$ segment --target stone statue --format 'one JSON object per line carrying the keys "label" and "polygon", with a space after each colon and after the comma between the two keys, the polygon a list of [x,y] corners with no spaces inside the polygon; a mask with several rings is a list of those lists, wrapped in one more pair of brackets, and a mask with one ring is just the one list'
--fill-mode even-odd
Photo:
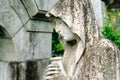
{"label": "stone statue", "polygon": [[94,16],[94,12],[91,5],[90,0],[59,0],[57,4],[53,6],[47,14],[47,15],[54,25],[55,25],[54,28],[59,34],[60,35],[59,39],[65,50],[63,58],[61,62],[57,62],[59,58],[53,59],[51,60],[54,60],[54,63],[51,62],[46,71],[45,78],[47,80],[119,80],[119,55],[117,47],[109,40],[104,38],[100,32],[96,21]]}

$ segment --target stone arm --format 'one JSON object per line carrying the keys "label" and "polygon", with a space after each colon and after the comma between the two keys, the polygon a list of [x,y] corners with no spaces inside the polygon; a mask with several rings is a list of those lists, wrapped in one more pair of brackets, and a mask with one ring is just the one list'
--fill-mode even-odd
{"label": "stone arm", "polygon": [[118,61],[120,57],[119,56],[119,51],[115,44],[110,41],[111,40],[105,39],[101,39],[98,44],[98,46],[96,50],[96,60],[97,64],[95,64],[99,66],[96,67],[96,71],[97,69],[99,73],[98,74],[99,79],[102,80],[106,80],[104,79],[109,80],[119,80],[118,77],[119,77],[118,72],[119,74],[119,61]]}
{"label": "stone arm", "polygon": [[[117,48],[110,40],[106,39],[102,39],[98,42],[99,43],[94,45],[94,50],[93,48],[89,49],[88,48],[89,52],[88,51],[86,52],[90,54],[88,54],[84,53],[87,55],[82,56],[82,58],[79,62],[77,67],[76,68],[75,73],[72,78],[72,80],[120,80],[119,77],[120,70],[119,67],[120,64],[119,63],[120,57],[119,52]],[[83,63],[85,64],[80,64]]]}

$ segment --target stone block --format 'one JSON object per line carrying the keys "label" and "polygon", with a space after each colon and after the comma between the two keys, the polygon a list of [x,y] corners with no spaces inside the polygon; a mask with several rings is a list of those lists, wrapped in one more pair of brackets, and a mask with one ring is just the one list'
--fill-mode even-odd
{"label": "stone block", "polygon": [[33,49],[32,42],[30,42],[30,37],[29,33],[24,30],[24,28],[23,28],[15,35],[16,36],[11,39],[2,39],[1,37],[0,42],[1,42],[0,45],[0,60],[5,61],[24,61],[32,58]]}
{"label": "stone block", "polygon": [[32,39],[33,44],[32,42],[33,46],[33,51],[34,51],[33,55],[33,59],[39,59],[50,58],[51,56],[51,47],[52,49],[51,44],[52,46],[51,41],[52,43],[51,39],[52,41],[51,37],[52,39],[52,34],[50,33],[37,33],[31,32],[29,33],[33,35],[31,41]]}
{"label": "stone block", "polygon": [[23,61],[30,60],[39,59],[50,58],[51,56],[51,44],[52,40],[51,42],[52,33],[48,33],[44,32],[46,33],[32,32],[26,32],[26,29],[25,31],[24,27],[11,39],[0,39],[0,60],[7,61]]}
{"label": "stone block", "polygon": [[38,60],[29,61],[21,62],[6,62],[0,61],[0,66],[1,64],[0,69],[0,80],[43,80],[43,77],[45,70],[49,63],[49,59],[42,59]]}
{"label": "stone block", "polygon": [[11,75],[10,67],[9,66],[8,62],[1,62],[0,60],[0,80],[12,80]]}
{"label": "stone block", "polygon": [[38,69],[37,67],[38,73],[38,80],[45,80],[43,78],[47,67],[49,63],[49,59],[43,59],[39,61],[37,61],[37,65]]}
{"label": "stone block", "polygon": [[0,39],[0,60],[7,61],[15,61],[17,58],[17,54],[15,52],[15,47],[13,42],[12,39]]}
{"label": "stone block", "polygon": [[50,33],[42,33],[36,32],[38,33],[34,32],[26,32],[24,28],[22,28],[13,39],[15,47],[16,52],[16,56],[17,60],[15,61],[23,61],[30,60],[39,59],[50,58],[51,56],[51,40],[52,34]]}
{"label": "stone block", "polygon": [[21,0],[25,6],[30,16],[31,17],[32,17],[38,13],[39,12],[36,4],[34,0]]}
{"label": "stone block", "polygon": [[16,12],[7,4],[1,8],[0,11],[0,25],[5,28],[8,33],[13,37],[23,25],[20,19],[18,14],[16,14]]}
{"label": "stone block", "polygon": [[32,31],[39,32],[45,32],[43,33],[48,32],[53,32],[53,26],[52,28],[53,25],[49,22],[41,21],[35,20],[31,20],[25,25],[28,25],[24,28],[28,31]]}
{"label": "stone block", "polygon": [[9,4],[8,1],[9,0],[0,0],[0,9]]}
{"label": "stone block", "polygon": [[29,33],[25,31],[24,26],[15,36],[12,40],[13,40],[15,46],[15,50],[16,56],[15,55],[16,59],[15,61],[25,61],[31,59],[33,54],[33,50],[32,41],[30,39],[30,34]]}
{"label": "stone block", "polygon": [[48,10],[48,6],[49,2],[48,0],[35,0],[37,5],[38,5],[39,10],[42,10],[47,11]]}
{"label": "stone block", "polygon": [[8,0],[9,2],[10,7],[14,10],[21,20],[24,25],[29,19],[29,17],[24,5],[22,4],[20,0]]}
{"label": "stone block", "polygon": [[60,0],[48,0],[48,4],[49,2],[48,6],[48,10],[54,6],[57,2],[58,1]]}
{"label": "stone block", "polygon": [[35,0],[37,5],[38,5],[39,10],[47,11],[54,6],[52,5],[55,5],[55,2],[56,4],[58,0]]}

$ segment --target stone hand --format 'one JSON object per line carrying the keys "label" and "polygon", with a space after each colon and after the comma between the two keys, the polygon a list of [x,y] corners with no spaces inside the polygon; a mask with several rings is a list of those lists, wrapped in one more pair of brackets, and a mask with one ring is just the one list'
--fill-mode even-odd
{"label": "stone hand", "polygon": [[60,75],[61,71],[59,65],[57,63],[53,63],[53,64],[48,65],[47,70],[45,76],[45,80],[53,80],[55,76]]}

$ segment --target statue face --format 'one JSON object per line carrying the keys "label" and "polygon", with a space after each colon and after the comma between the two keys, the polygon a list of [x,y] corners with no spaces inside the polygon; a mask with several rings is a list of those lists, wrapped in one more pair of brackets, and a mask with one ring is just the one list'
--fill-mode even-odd
{"label": "statue face", "polygon": [[58,34],[59,32],[60,37],[67,41],[69,41],[74,39],[74,35],[68,27],[62,20],[58,19],[56,19],[55,22],[55,29]]}

